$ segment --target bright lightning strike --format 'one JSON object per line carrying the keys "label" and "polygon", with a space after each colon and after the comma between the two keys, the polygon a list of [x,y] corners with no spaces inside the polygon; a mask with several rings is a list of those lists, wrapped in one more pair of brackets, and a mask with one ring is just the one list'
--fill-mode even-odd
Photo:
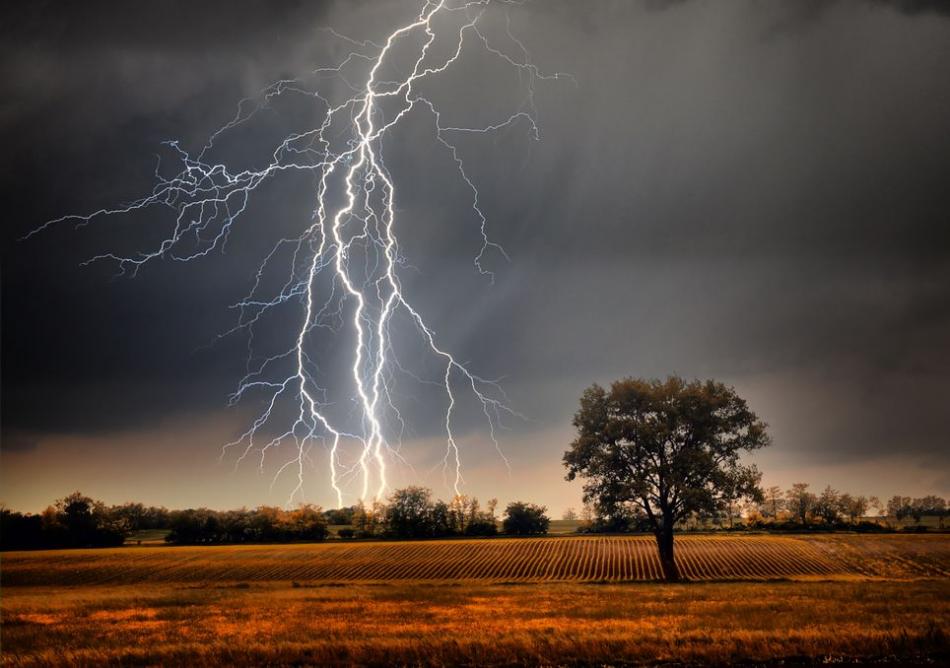
{"label": "bright lightning strike", "polygon": [[[195,156],[175,142],[167,142],[180,161],[180,171],[170,179],[158,174],[151,193],[125,206],[51,220],[28,236],[64,220],[84,224],[103,216],[128,214],[160,205],[176,211],[173,231],[150,250],[129,256],[105,252],[86,261],[115,261],[121,273],[135,274],[146,263],[159,259],[192,262],[223,246],[253,193],[262,183],[285,172],[306,171],[316,176],[316,206],[300,235],[280,239],[261,260],[252,289],[236,306],[241,316],[227,335],[244,330],[248,335],[248,367],[231,399],[233,403],[254,392],[264,395],[263,409],[239,437],[224,446],[222,456],[236,448],[238,463],[254,455],[263,469],[267,453],[291,442],[294,454],[277,469],[274,480],[291,470],[297,478],[288,503],[303,495],[305,467],[315,444],[323,445],[328,453],[329,482],[341,507],[347,490],[354,485],[361,500],[383,497],[388,487],[387,464],[402,460],[399,449],[406,421],[393,399],[394,374],[401,373],[422,382],[431,382],[406,369],[393,354],[391,329],[396,315],[403,315],[443,370],[437,378],[445,397],[443,466],[457,495],[463,486],[462,455],[452,421],[466,394],[484,413],[489,438],[507,467],[496,433],[504,415],[515,415],[498,383],[479,377],[441,345],[436,334],[402,288],[399,270],[407,265],[398,245],[395,182],[384,162],[383,140],[413,111],[431,116],[436,140],[447,151],[471,197],[471,211],[482,242],[473,259],[475,270],[493,281],[483,262],[491,251],[508,256],[488,235],[488,221],[479,204],[479,192],[453,139],[464,134],[488,134],[521,124],[536,141],[540,136],[534,115],[535,81],[561,78],[564,74],[544,74],[531,64],[524,44],[511,33],[507,9],[515,0],[426,1],[412,21],[393,30],[381,43],[354,40],[329,29],[327,33],[353,49],[338,64],[313,71],[317,85],[332,75],[353,93],[338,103],[301,80],[281,80],[240,103],[235,118],[215,132]],[[440,108],[419,91],[421,82],[446,76],[472,47],[516,70],[527,91],[527,101],[507,117],[482,127],[443,126]],[[208,158],[219,138],[243,124],[278,97],[288,94],[306,94],[322,109],[318,123],[309,130],[288,135],[279,142],[262,169],[235,171]],[[318,365],[308,351],[318,330],[347,336],[356,420],[333,419]],[[301,309],[292,348],[257,360],[253,352],[255,329],[274,308],[297,303]],[[505,47],[490,40],[481,23],[494,4],[505,10]],[[290,257],[282,287],[273,294],[265,294],[264,277],[278,257]],[[394,50],[413,50],[404,74],[392,81],[383,77],[399,69]],[[293,407],[288,413],[279,408],[287,402]],[[354,83],[352,69],[362,70]]]}

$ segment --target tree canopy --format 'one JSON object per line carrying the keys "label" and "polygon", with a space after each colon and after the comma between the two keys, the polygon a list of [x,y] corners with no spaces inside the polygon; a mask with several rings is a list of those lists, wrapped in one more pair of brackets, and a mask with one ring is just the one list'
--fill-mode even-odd
{"label": "tree canopy", "polygon": [[508,504],[503,522],[503,527],[506,534],[525,535],[535,535],[547,533],[551,521],[546,514],[547,508],[541,505],[516,501]]}
{"label": "tree canopy", "polygon": [[754,466],[740,464],[740,454],[761,448],[769,443],[766,427],[732,388],[713,380],[688,382],[673,375],[664,381],[628,378],[614,382],[608,391],[595,383],[583,393],[573,423],[579,434],[563,457],[568,479],[583,478],[585,498],[604,510],[631,506],[643,511],[656,536],[665,575],[670,579],[679,578],[673,555],[673,526],[693,513],[713,512],[737,498],[762,498],[758,486],[760,475]]}

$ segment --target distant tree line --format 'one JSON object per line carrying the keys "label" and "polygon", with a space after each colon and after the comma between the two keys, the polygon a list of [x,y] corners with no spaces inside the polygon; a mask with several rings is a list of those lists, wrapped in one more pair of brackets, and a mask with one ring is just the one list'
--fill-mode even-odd
{"label": "distant tree line", "polygon": [[[462,536],[491,536],[500,533],[496,516],[497,500],[492,498],[483,511],[477,498],[460,495],[448,502],[433,499],[430,490],[422,487],[411,486],[392,493],[387,504],[376,503],[368,507],[361,503],[348,509],[328,511],[336,524],[349,524],[352,528],[338,530],[338,535],[343,538],[387,537],[398,538],[428,538]],[[544,506],[517,501],[507,505],[501,524],[501,531],[510,535],[535,535],[547,533],[550,521]]]}
{"label": "distant tree line", "polygon": [[56,501],[40,514],[25,514],[4,509],[0,513],[0,549],[29,549],[71,547],[93,547],[121,545],[124,541],[126,533],[125,525],[117,519],[112,509],[100,502],[76,492]]}
{"label": "distant tree line", "polygon": [[745,520],[749,526],[773,526],[797,529],[813,526],[833,528],[879,528],[879,524],[875,522],[867,523],[866,518],[870,509],[880,509],[880,502],[878,498],[839,492],[828,485],[819,495],[808,491],[809,485],[805,483],[794,483],[790,489],[782,491],[777,485],[765,490],[763,503],[745,509]]}
{"label": "distant tree line", "polygon": [[165,530],[167,542],[179,544],[202,544],[256,542],[282,542],[323,540],[327,535],[327,520],[318,506],[302,505],[292,510],[263,506],[248,510],[217,511],[204,508],[180,510],[169,510],[163,507],[149,507],[137,502],[110,506],[76,491],[57,501],[39,514],[21,513],[3,509],[0,513],[0,550],[82,547],[104,547],[121,545],[131,535],[146,530]]}
{"label": "distant tree line", "polygon": [[291,510],[285,510],[277,507],[263,506],[253,509],[243,509],[227,511],[216,511],[203,508],[174,511],[169,512],[169,519],[167,527],[170,531],[164,539],[168,542],[178,544],[210,544],[313,541],[324,540],[328,534],[327,524],[322,510],[317,506],[305,504]]}
{"label": "distant tree line", "polygon": [[[551,523],[544,506],[522,502],[509,503],[500,519],[496,515],[498,502],[492,498],[483,509],[476,497],[458,496],[447,502],[433,499],[430,489],[410,487],[394,491],[386,501],[327,510],[306,504],[290,509],[266,506],[217,512],[206,508],[175,510],[133,503],[110,506],[76,491],[37,514],[0,510],[0,550],[118,546],[131,536],[147,530],[166,531],[164,541],[175,544],[213,544],[321,541],[333,535],[343,539],[376,538],[415,539],[448,537],[546,534]],[[936,517],[942,530],[948,511],[946,500],[935,495],[918,498],[895,496],[882,505],[878,498],[839,492],[829,486],[817,495],[804,483],[796,483],[785,491],[775,485],[762,491],[761,500],[738,503],[727,499],[706,512],[693,512],[678,522],[678,530],[837,530],[884,531],[905,525],[904,530],[924,530],[921,521],[926,517]],[[592,504],[585,504],[580,513],[568,508],[562,519],[577,522],[578,532],[652,532],[652,526],[644,511],[634,503]]]}
{"label": "distant tree line", "polygon": [[764,491],[764,502],[754,507],[746,508],[744,513],[746,523],[753,526],[778,525],[793,529],[815,527],[847,529],[862,528],[871,529],[881,527],[883,521],[888,527],[893,522],[900,523],[911,517],[918,525],[924,516],[937,517],[941,529],[947,512],[947,505],[945,499],[935,496],[915,498],[895,496],[884,505],[877,497],[852,494],[838,491],[827,485],[818,495],[810,491],[807,483],[794,483],[790,489],[784,491],[777,487],[771,487]]}
{"label": "distant tree line", "polygon": [[[496,515],[497,501],[492,499],[483,510],[477,499],[459,495],[448,502],[433,499],[429,490],[420,486],[393,491],[387,503],[359,504],[346,508],[324,510],[318,506],[304,504],[292,509],[264,506],[217,512],[206,508],[175,510],[134,503],[110,506],[77,492],[58,500],[40,514],[22,513],[4,509],[0,512],[0,549],[43,549],[73,547],[100,547],[121,545],[130,535],[149,530],[166,530],[164,541],[175,544],[208,544],[319,541],[331,536],[330,525],[338,525],[337,536],[341,538],[427,538],[461,536],[491,536],[500,532]],[[545,507],[523,502],[513,502],[507,506],[501,525],[502,532],[512,535],[534,535],[546,533],[549,523]]]}
{"label": "distant tree line", "polygon": [[944,519],[948,513],[948,505],[946,500],[937,496],[930,495],[920,498],[916,498],[897,496],[892,497],[887,503],[886,509],[888,516],[894,516],[898,521],[910,517],[919,525],[923,516],[937,516],[939,520],[939,526],[942,530],[944,523]]}
{"label": "distant tree line", "polygon": [[[829,486],[817,494],[810,491],[808,483],[796,483],[786,490],[773,486],[763,490],[761,499],[742,500],[726,498],[717,506],[704,512],[692,512],[677,524],[680,530],[751,529],[765,529],[795,531],[821,529],[880,531],[898,527],[911,519],[914,523],[913,529],[917,531],[924,516],[938,518],[938,529],[943,529],[948,507],[945,499],[932,495],[919,498],[895,496],[883,504],[877,497],[840,492]],[[564,519],[578,521],[580,532],[645,532],[651,530],[647,516],[636,504],[615,504],[603,507],[595,502],[585,505],[580,514],[569,508],[564,514]]]}

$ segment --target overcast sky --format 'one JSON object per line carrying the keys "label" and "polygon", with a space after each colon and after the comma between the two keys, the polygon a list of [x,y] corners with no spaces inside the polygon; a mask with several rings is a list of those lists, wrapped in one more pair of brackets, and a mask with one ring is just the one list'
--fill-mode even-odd
{"label": "overcast sky", "polygon": [[[732,384],[770,426],[774,445],[755,457],[769,485],[802,481],[878,496],[950,494],[950,18],[943,1],[881,0],[759,2],[536,0],[510,10],[511,26],[541,71],[574,75],[534,84],[540,142],[521,125],[458,144],[488,217],[488,232],[511,256],[488,255],[493,284],[473,269],[479,231],[451,163],[431,138],[431,123],[413,118],[385,149],[395,178],[408,290],[448,348],[484,377],[502,377],[512,406],[528,419],[508,421],[500,442],[513,467],[510,478],[479,421],[459,415],[467,493],[544,502],[555,512],[579,504],[581,484],[564,482],[560,458],[572,439],[571,418],[584,387],[628,375],[710,377]],[[322,27],[362,40],[380,40],[419,9],[416,2],[391,2],[195,3],[7,3],[0,18],[2,170],[2,502],[31,511],[77,488],[111,503],[134,499],[162,505],[228,507],[284,502],[289,482],[270,483],[279,458],[257,467],[219,459],[220,446],[245,430],[255,405],[228,407],[228,397],[245,370],[246,339],[216,337],[235,323],[234,303],[246,294],[272,235],[307,224],[314,199],[312,179],[282,177],[255,194],[227,250],[190,263],[156,261],[131,278],[117,278],[114,264],[78,265],[98,253],[150,249],[174,222],[169,211],[100,220],[80,229],[61,225],[23,242],[16,239],[49,219],[124,203],[150,191],[161,142],[173,138],[192,151],[234,116],[237,102],[268,84],[338,61],[352,47]],[[481,124],[525,102],[515,73],[474,55],[431,91],[453,122]],[[393,484],[420,482],[449,497],[437,464],[444,450],[437,402],[424,387],[406,391],[411,430],[404,441],[409,467],[397,467]],[[268,158],[275,140],[320,111],[299,100],[270,110],[222,145],[219,159],[239,166]],[[332,506],[322,458],[307,477],[307,499]],[[257,343],[266,348],[289,329],[279,323]]]}

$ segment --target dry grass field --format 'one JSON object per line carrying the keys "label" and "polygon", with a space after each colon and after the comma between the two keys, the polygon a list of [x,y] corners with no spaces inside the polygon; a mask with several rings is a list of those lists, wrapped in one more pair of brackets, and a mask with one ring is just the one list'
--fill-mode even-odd
{"label": "dry grass field", "polygon": [[644,537],[586,537],[214,547],[130,547],[105,550],[5,553],[2,558],[2,656],[4,665],[407,665],[545,665],[679,662],[698,663],[900,659],[905,661],[947,661],[950,625],[950,536],[683,536],[678,541],[678,559],[689,582],[674,584],[651,582],[659,573],[650,540]]}

